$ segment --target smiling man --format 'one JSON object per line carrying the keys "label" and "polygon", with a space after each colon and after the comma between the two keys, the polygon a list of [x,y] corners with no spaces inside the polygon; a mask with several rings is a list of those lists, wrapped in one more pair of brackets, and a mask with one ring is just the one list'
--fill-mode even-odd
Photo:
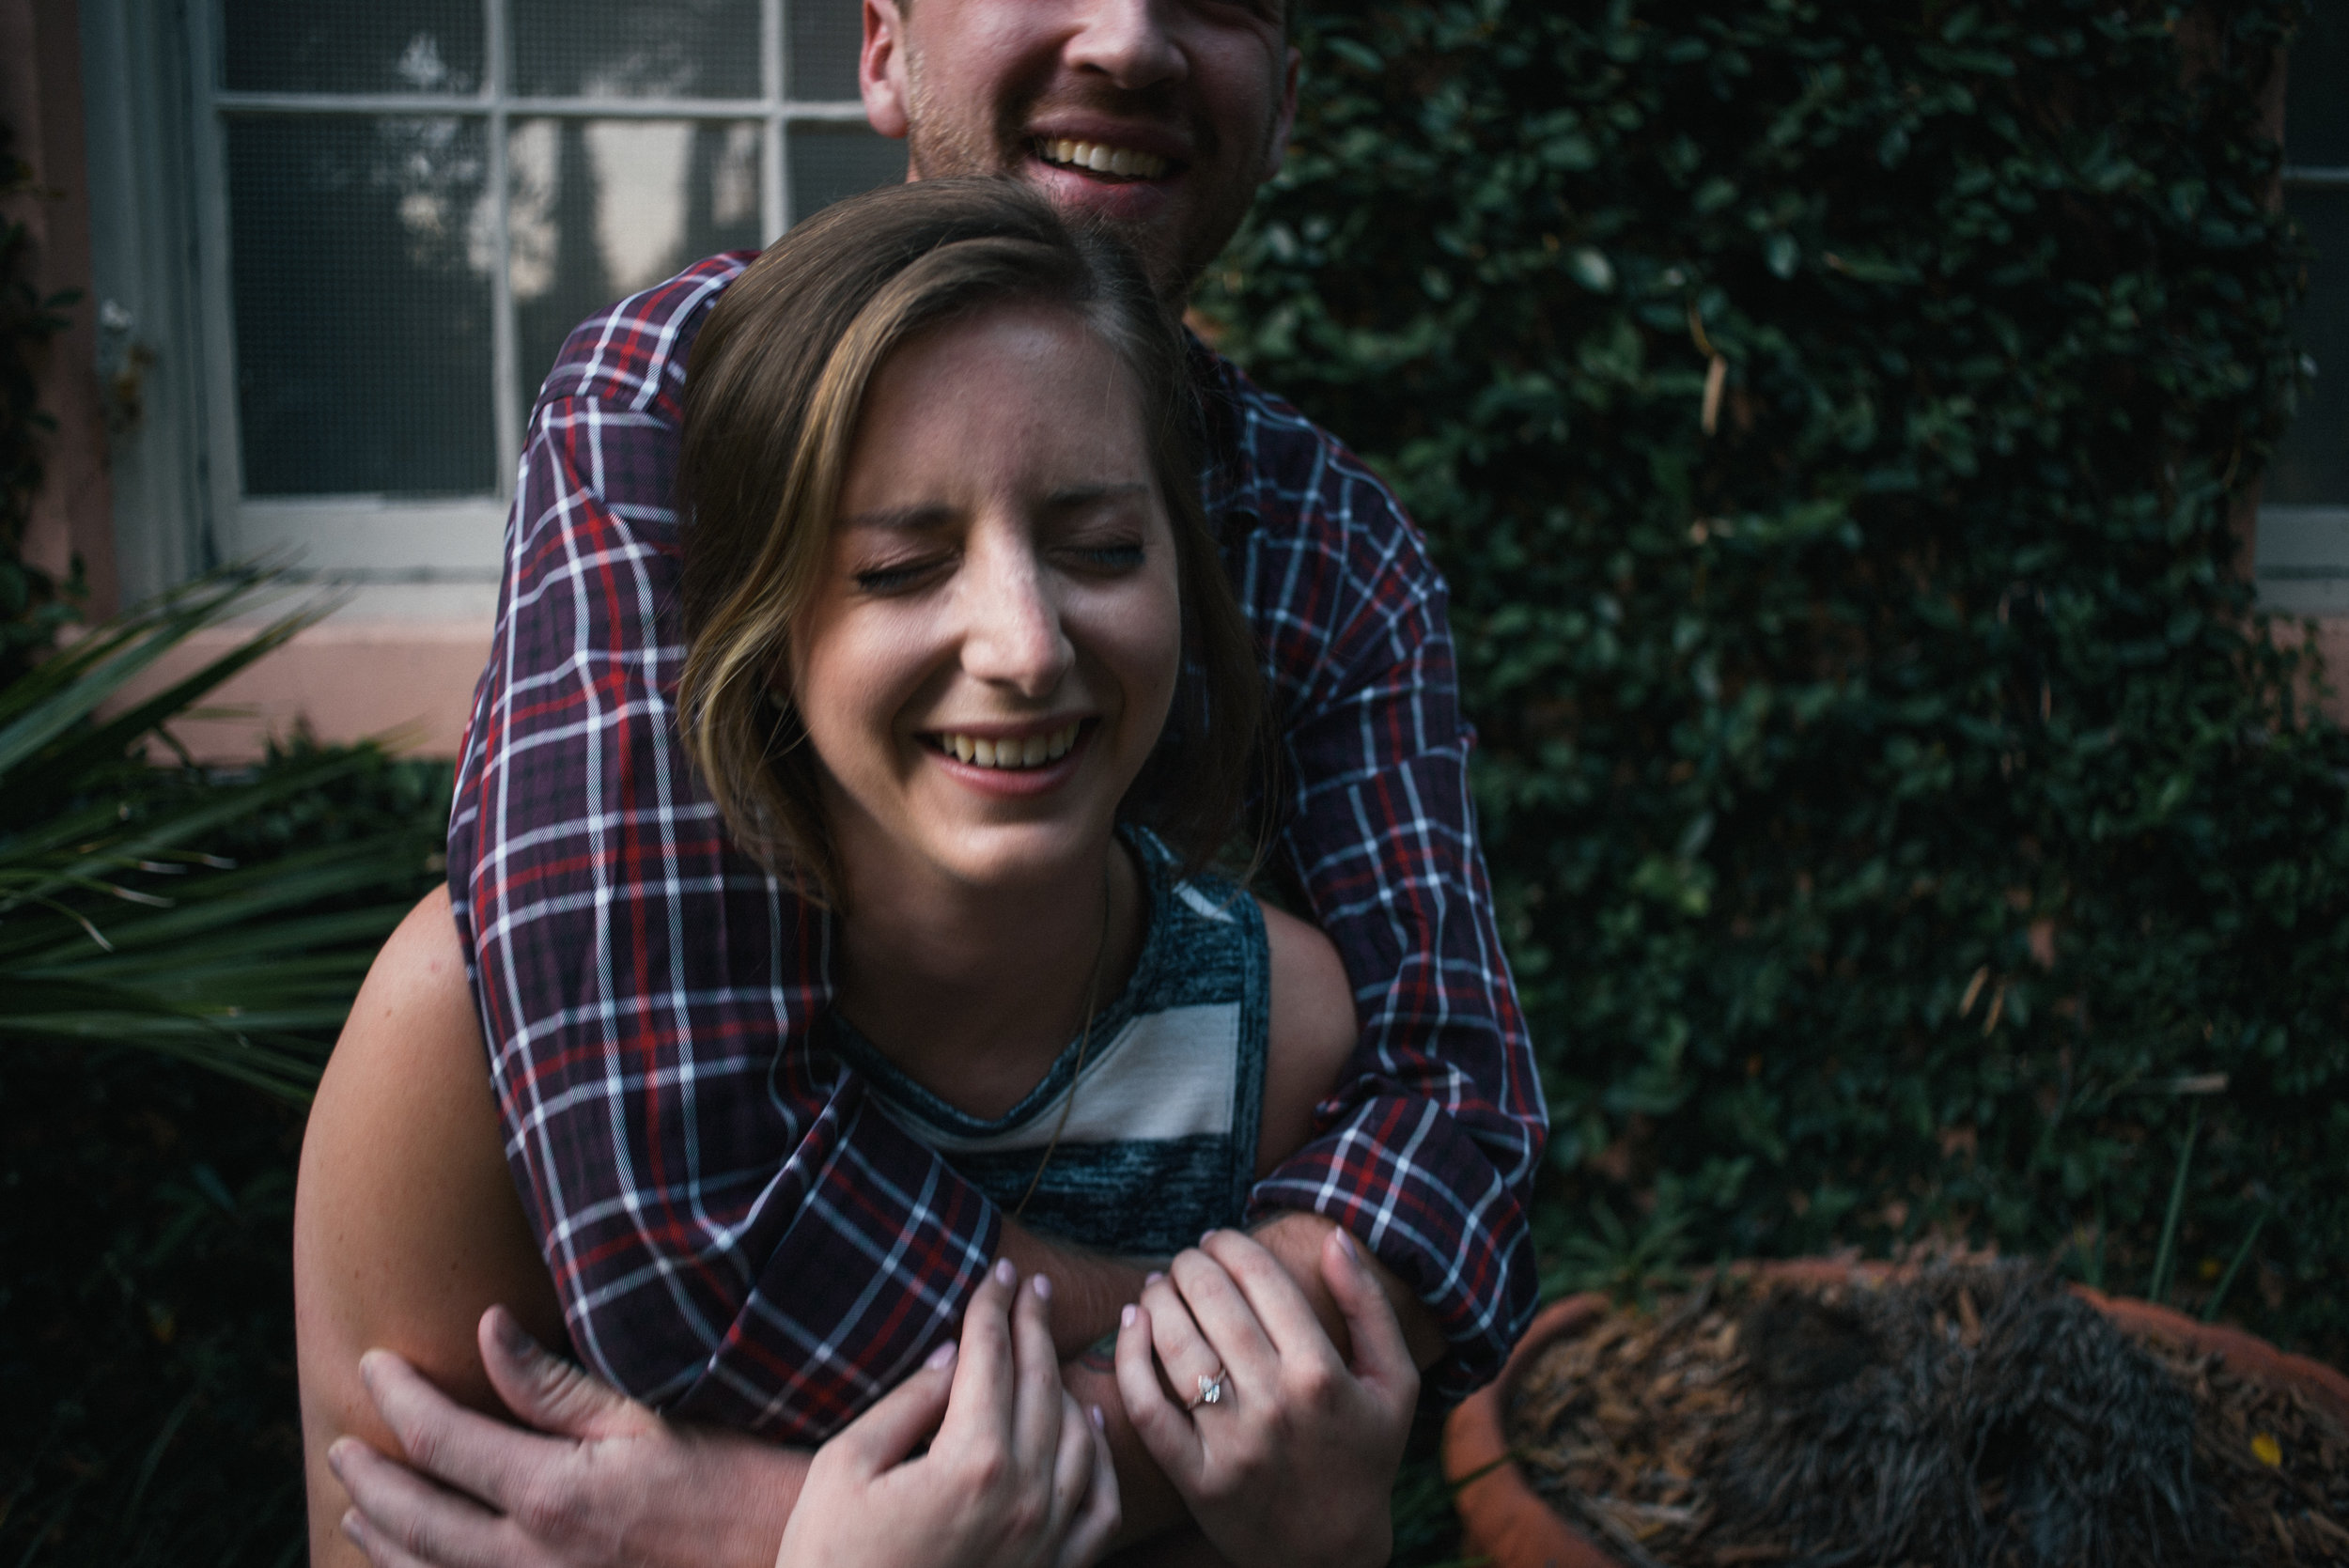
{"label": "smiling man", "polygon": [[869,0],[861,79],[869,120],[881,134],[907,139],[913,178],[1006,174],[1027,181],[1065,209],[1105,218],[1142,252],[1169,295],[1182,292],[1221,250],[1283,158],[1296,104],[1297,55],[1287,45],[1283,0],[1018,5],[925,0],[918,8]]}
{"label": "smiling man", "polygon": [[[943,1343],[995,1255],[1052,1275],[1054,1339],[1072,1358],[1143,1291],[1138,1267],[1058,1248],[1013,1224],[809,1045],[830,996],[825,920],[735,849],[678,745],[672,708],[677,669],[676,469],[681,389],[695,331],[749,256],[717,256],[592,318],[571,335],[534,410],[490,664],[479,688],[450,831],[449,879],[491,1055],[510,1161],[583,1360],[610,1382],[670,1415],[804,1443],[832,1433]],[[1309,1143],[1253,1189],[1255,1232],[1341,1335],[1318,1262],[1335,1226],[1378,1263],[1436,1395],[1454,1398],[1495,1372],[1535,1300],[1525,1210],[1546,1130],[1536,1075],[1499,944],[1471,818],[1442,582],[1390,493],[1342,446],[1201,346],[1193,355],[1217,448],[1203,488],[1224,562],[1256,631],[1282,737],[1279,862],[1346,962],[1361,1043]],[[1161,292],[1177,301],[1230,236],[1284,152],[1299,81],[1281,0],[865,0],[861,86],[872,125],[909,141],[910,176],[1007,175],[1112,225],[1143,254]],[[580,1539],[611,1529],[623,1491],[691,1513],[687,1484],[599,1490],[582,1446],[443,1442],[452,1412],[409,1405],[452,1483],[509,1510],[521,1492]],[[792,1488],[762,1486],[731,1460],[703,1464],[697,1483],[778,1526]],[[1117,1406],[1108,1369],[1071,1359],[1079,1397]],[[434,1495],[411,1488],[397,1506],[432,1509]]]}

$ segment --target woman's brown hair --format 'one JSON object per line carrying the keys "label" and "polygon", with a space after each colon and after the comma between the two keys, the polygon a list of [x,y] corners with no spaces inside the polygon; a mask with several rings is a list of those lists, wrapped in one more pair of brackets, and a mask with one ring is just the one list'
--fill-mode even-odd
{"label": "woman's brown hair", "polygon": [[1264,701],[1252,638],[1219,563],[1198,494],[1202,428],[1184,335],[1134,257],[1113,236],[1065,219],[1042,198],[1005,179],[922,179],[834,204],[787,232],[723,291],[692,345],[687,379],[678,488],[687,653],[677,695],[682,737],[737,842],[770,869],[821,901],[836,902],[840,887],[817,786],[818,766],[775,678],[790,665],[791,629],[810,601],[828,556],[829,535],[866,389],[885,359],[919,334],[1003,304],[1035,304],[1070,311],[1120,360],[1138,396],[1157,486],[1172,524],[1183,622],[1183,670],[1168,728],[1120,813],[1159,831],[1195,867],[1211,858],[1237,819],[1262,752]]}

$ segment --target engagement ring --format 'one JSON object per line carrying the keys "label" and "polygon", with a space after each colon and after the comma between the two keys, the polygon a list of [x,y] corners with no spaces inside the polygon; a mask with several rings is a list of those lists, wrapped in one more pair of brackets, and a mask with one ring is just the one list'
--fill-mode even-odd
{"label": "engagement ring", "polygon": [[1187,1410],[1195,1410],[1202,1405],[1220,1404],[1225,1394],[1225,1381],[1221,1368],[1216,1375],[1199,1374],[1197,1379],[1198,1396],[1186,1406]]}

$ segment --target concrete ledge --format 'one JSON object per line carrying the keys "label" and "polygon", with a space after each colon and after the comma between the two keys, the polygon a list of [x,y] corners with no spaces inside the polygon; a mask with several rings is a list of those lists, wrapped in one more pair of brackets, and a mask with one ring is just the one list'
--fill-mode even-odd
{"label": "concrete ledge", "polygon": [[[228,766],[260,756],[270,737],[286,738],[303,725],[319,741],[340,743],[377,738],[403,753],[454,758],[460,749],[475,687],[490,653],[489,623],[350,620],[339,616],[306,631],[222,686],[193,717],[171,725],[172,732],[200,763]],[[167,655],[108,706],[113,711],[153,693],[240,645],[256,629],[231,625],[201,630]]]}

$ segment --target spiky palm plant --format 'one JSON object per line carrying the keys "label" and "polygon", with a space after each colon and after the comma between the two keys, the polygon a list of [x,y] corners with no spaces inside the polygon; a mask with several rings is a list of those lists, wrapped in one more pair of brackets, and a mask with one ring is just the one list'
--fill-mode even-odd
{"label": "spiky palm plant", "polygon": [[301,752],[247,779],[207,779],[192,767],[151,768],[141,753],[151,737],[175,750],[167,726],[232,675],[288,641],[324,612],[315,605],[281,615],[234,649],[148,697],[101,717],[106,702],[193,632],[256,605],[272,588],[268,572],[215,573],[109,621],[0,689],[0,1038],[128,1045],[199,1064],[288,1099],[305,1099],[370,957],[414,894],[424,853],[414,831],[321,846],[242,867],[212,852],[224,836],[260,814],[378,762],[367,749]]}

